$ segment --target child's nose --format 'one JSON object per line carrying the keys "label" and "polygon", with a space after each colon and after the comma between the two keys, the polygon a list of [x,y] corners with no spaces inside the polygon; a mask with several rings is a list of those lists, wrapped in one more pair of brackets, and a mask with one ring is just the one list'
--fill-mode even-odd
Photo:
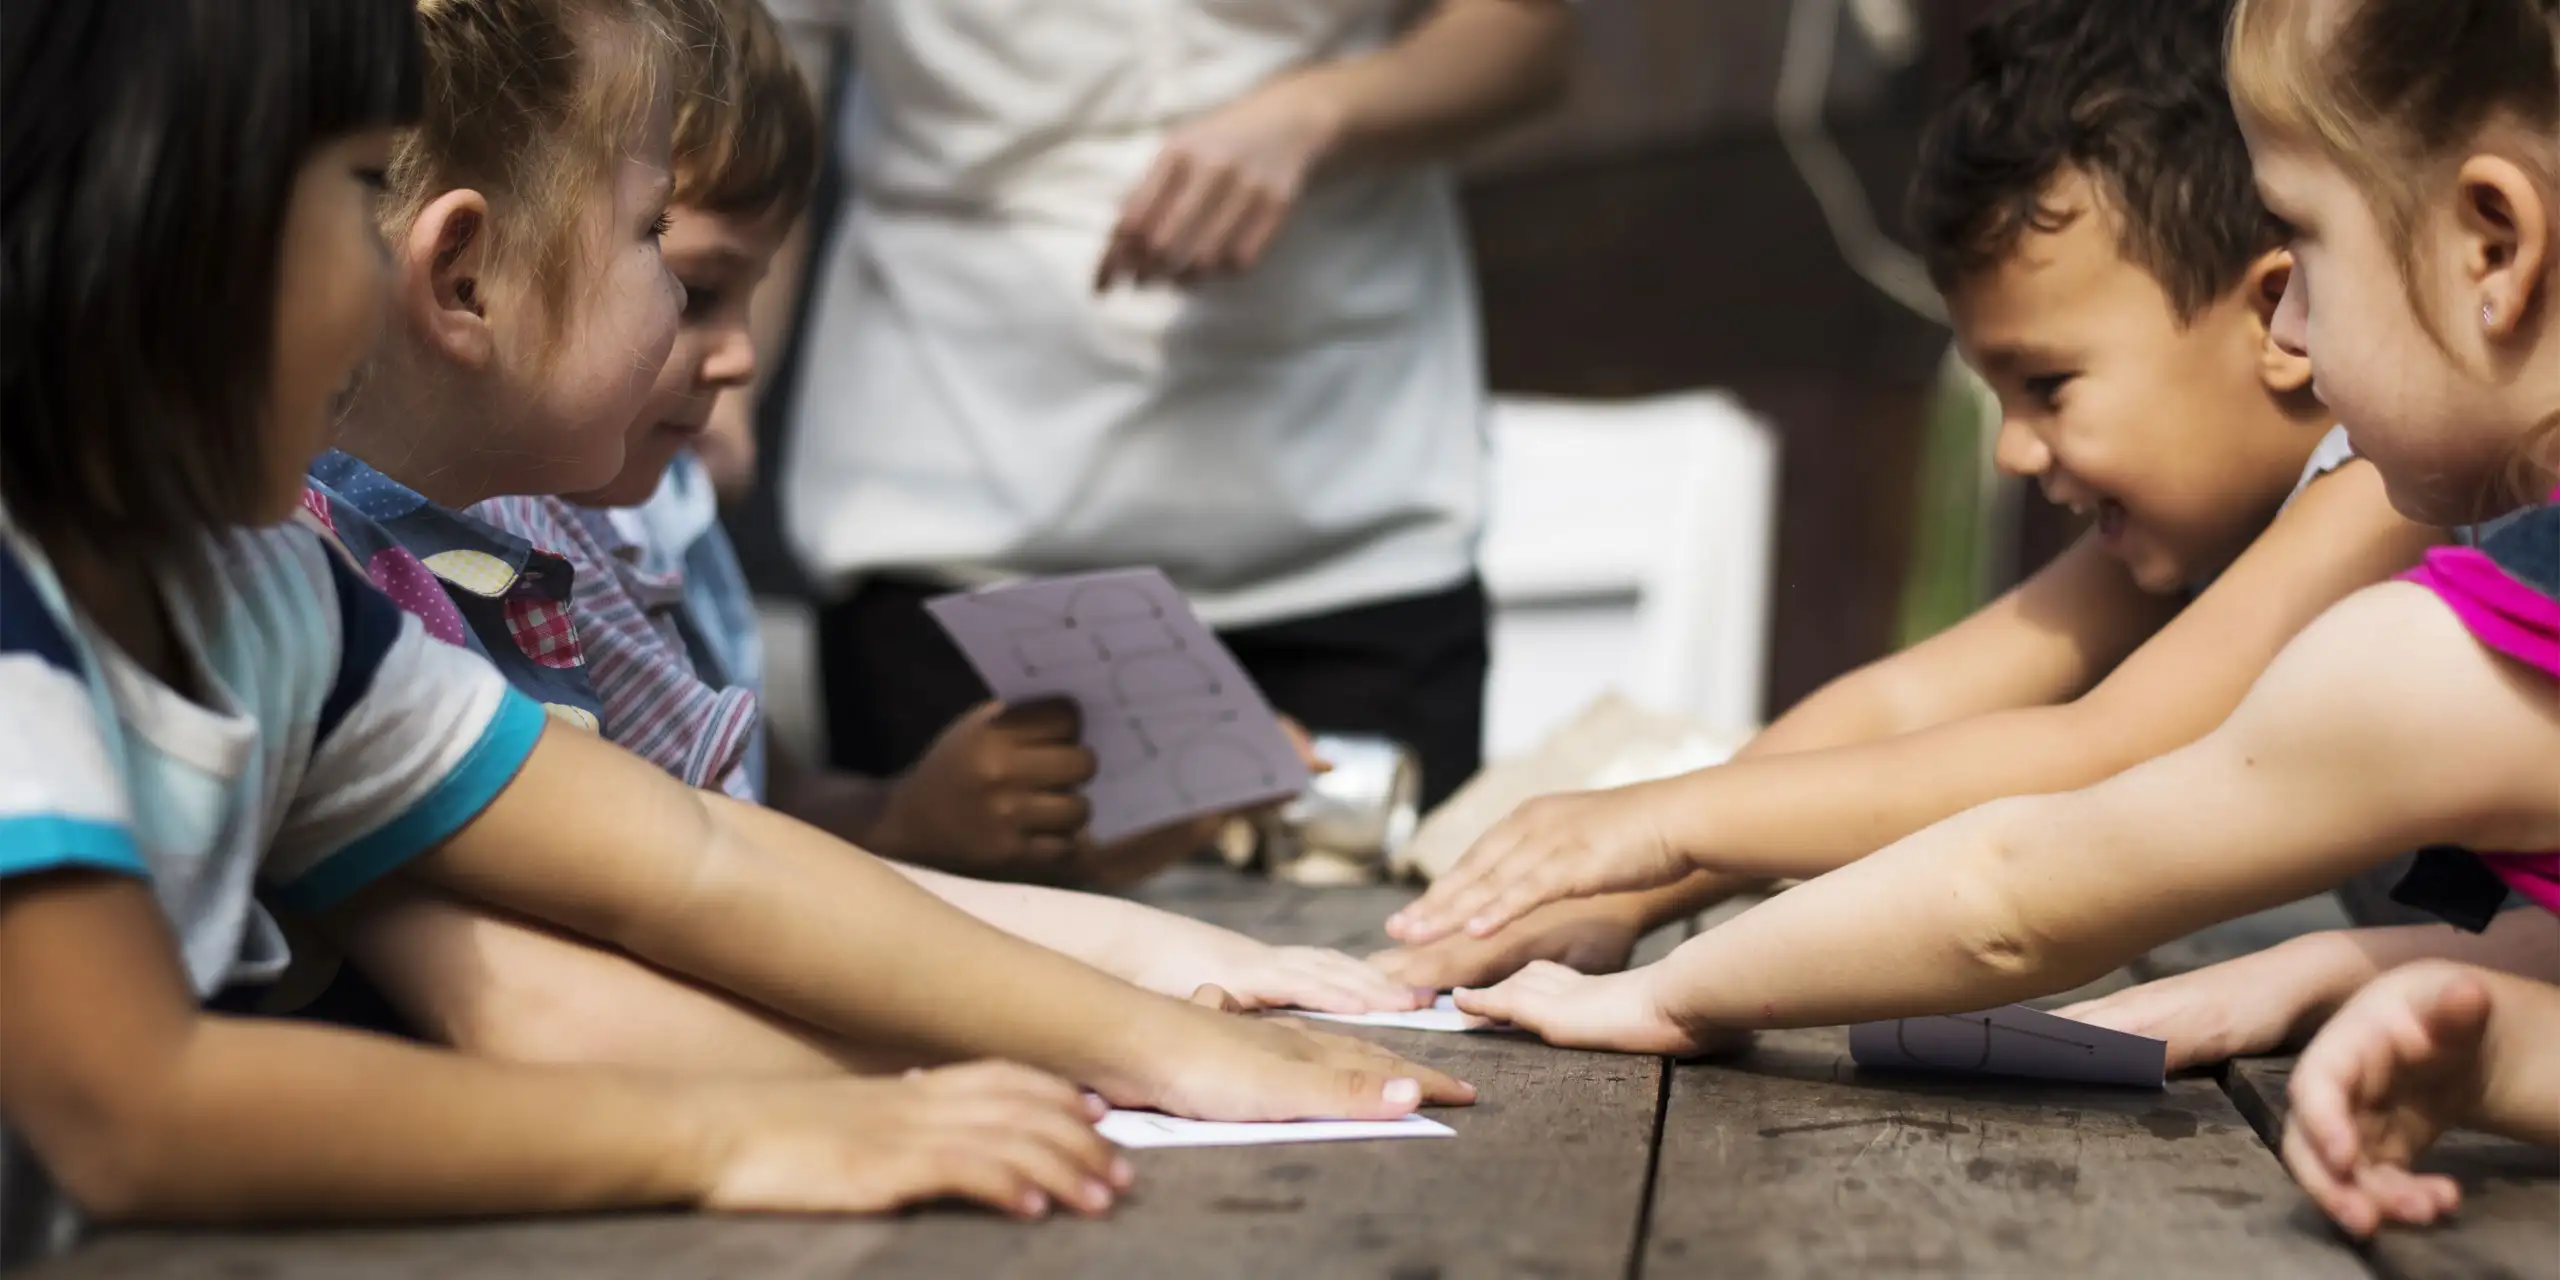
{"label": "child's nose", "polygon": [[2052,468],[2052,452],[2035,433],[2019,424],[2013,419],[2004,418],[1995,439],[1993,459],[1998,469],[2005,474],[2022,477],[2038,477]]}
{"label": "child's nose", "polygon": [[727,330],[716,342],[702,366],[701,374],[704,384],[720,389],[746,385],[752,381],[757,371],[757,357],[755,345],[749,332],[742,326]]}

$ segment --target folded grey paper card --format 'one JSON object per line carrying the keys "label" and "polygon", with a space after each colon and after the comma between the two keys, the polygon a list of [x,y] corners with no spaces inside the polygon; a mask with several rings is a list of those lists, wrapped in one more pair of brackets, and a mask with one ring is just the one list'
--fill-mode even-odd
{"label": "folded grey paper card", "polygon": [[1099,772],[1085,792],[1092,807],[1091,836],[1103,844],[1189,818],[1286,800],[1304,790],[1311,775],[1271,707],[1226,647],[1197,618],[1187,601],[1159,570],[1147,568],[1032,580],[936,598],[926,606],[998,698],[1009,703],[1070,698],[1082,713],[1084,744],[1096,754]]}
{"label": "folded grey paper card", "polygon": [[1980,1012],[1911,1018],[1854,1025],[1850,1032],[1851,1057],[1861,1067],[1966,1073],[2158,1088],[2165,1084],[2166,1042],[2088,1025],[2018,1005]]}

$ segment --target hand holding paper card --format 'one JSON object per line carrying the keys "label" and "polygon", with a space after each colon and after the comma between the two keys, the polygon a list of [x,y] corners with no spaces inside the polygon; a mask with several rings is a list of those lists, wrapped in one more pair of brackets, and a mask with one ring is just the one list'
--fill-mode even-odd
{"label": "hand holding paper card", "polygon": [[1149,568],[1034,580],[937,598],[926,605],[999,699],[1009,702],[1068,697],[1082,713],[1084,744],[1095,753],[1100,771],[1085,792],[1092,807],[1091,836],[1103,845],[1183,819],[1286,800],[1304,789],[1311,776],[1274,712],[1226,647],[1204,626],[1162,572]]}
{"label": "hand holding paper card", "polygon": [[1446,1125],[1414,1114],[1390,1121],[1212,1122],[1182,1118],[1153,1112],[1114,1109],[1095,1126],[1105,1139],[1125,1149],[1270,1145],[1325,1141],[1454,1136],[1454,1131]]}
{"label": "hand holding paper card", "polygon": [[1860,1067],[1910,1069],[1997,1075],[2158,1088],[2165,1084],[2166,1042],[2068,1020],[2017,1004],[1978,1013],[1911,1018],[1855,1025],[1850,1032],[1851,1056]]}

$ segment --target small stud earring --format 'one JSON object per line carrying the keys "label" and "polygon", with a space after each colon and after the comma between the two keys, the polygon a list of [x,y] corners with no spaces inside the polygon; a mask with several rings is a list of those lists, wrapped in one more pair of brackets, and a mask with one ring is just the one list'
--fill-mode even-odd
{"label": "small stud earring", "polygon": [[2491,329],[2495,327],[2495,308],[2493,303],[2484,303],[2481,312],[2481,316],[2484,329]]}

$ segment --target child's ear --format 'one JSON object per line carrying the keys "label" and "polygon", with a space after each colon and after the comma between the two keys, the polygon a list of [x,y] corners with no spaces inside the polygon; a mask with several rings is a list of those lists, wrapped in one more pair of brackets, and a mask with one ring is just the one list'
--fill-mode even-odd
{"label": "child's ear", "polygon": [[2313,373],[2307,354],[2289,349],[2277,340],[2275,323],[2294,269],[2294,260],[2288,249],[2274,249],[2263,254],[2251,264],[2243,281],[2259,346],[2262,382],[2273,392],[2282,396],[2300,392],[2311,384]]}
{"label": "child's ear", "polygon": [[2467,159],[2457,173],[2456,229],[2461,239],[2461,280],[2473,293],[2465,308],[2477,306],[2479,323],[2492,343],[2510,337],[2541,302],[2551,252],[2552,211],[2539,188],[2520,166],[2501,156],[2482,154]]}
{"label": "child's ear", "polygon": [[485,367],[496,355],[487,310],[489,252],[488,204],[478,191],[457,188],[436,198],[418,215],[401,249],[402,302],[417,332],[445,356],[469,368]]}

